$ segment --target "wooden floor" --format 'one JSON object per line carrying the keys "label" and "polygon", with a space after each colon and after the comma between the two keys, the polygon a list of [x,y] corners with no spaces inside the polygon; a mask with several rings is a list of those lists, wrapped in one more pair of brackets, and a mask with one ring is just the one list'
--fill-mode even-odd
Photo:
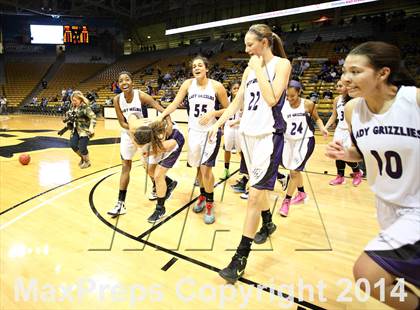
{"label": "wooden floor", "polygon": [[[128,214],[112,220],[105,212],[116,204],[121,166],[118,145],[119,127],[115,120],[99,120],[95,136],[89,147],[92,164],[90,168],[82,170],[77,165],[78,159],[66,145],[68,134],[61,138],[55,133],[63,125],[58,117],[15,115],[1,118],[0,147],[0,244],[1,248],[0,309],[263,309],[291,308],[316,309],[386,309],[387,307],[359,292],[352,279],[352,266],[364,247],[378,232],[373,196],[365,181],[356,189],[348,178],[345,186],[332,187],[327,184],[335,175],[335,163],[324,156],[326,139],[317,136],[317,146],[304,175],[305,187],[310,199],[304,204],[292,207],[288,218],[282,218],[277,213],[284,195],[278,185],[272,196],[273,206],[276,201],[274,220],[278,227],[270,242],[260,246],[254,245],[244,278],[234,286],[226,285],[216,272],[227,265],[240,239],[246,204],[229,186],[237,181],[237,173],[215,188],[216,210],[216,222],[212,225],[203,224],[202,214],[192,212],[190,200],[195,171],[186,167],[186,149],[182,152],[181,159],[168,174],[180,183],[166,205],[168,218],[154,227],[146,221],[155,207],[145,194],[145,172],[139,161],[134,162],[126,202]],[[19,165],[18,157],[21,153],[30,153],[31,161],[28,166]],[[219,152],[215,176],[221,176],[223,168],[223,152]],[[238,170],[238,155],[233,155],[230,171]],[[280,298],[280,292],[295,296],[292,300]],[[191,196],[196,199],[198,190]]]}

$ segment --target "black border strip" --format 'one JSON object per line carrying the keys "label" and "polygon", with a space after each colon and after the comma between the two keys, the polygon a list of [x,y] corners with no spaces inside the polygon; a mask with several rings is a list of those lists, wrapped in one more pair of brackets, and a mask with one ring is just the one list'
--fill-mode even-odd
{"label": "black border strip", "polygon": [[171,260],[162,267],[161,270],[166,271],[179,259],[175,257],[172,257]]}
{"label": "black border strip", "polygon": [[[218,268],[193,258],[158,245],[130,234],[120,229],[109,222],[97,211],[93,202],[93,196],[96,189],[102,182],[113,174],[109,174],[111,175],[106,176],[97,182],[91,190],[89,194],[89,202],[91,209],[98,219],[100,220],[107,226],[113,230],[131,239],[161,251],[199,266],[210,270],[215,272],[219,272],[221,270]],[[289,298],[288,294],[281,292],[277,290],[272,290],[258,283],[248,279],[244,278],[240,278],[239,281],[246,284],[262,288],[263,291],[280,296],[280,293],[283,298]],[[295,297],[293,297],[294,302],[307,308],[319,310],[326,310],[326,309],[308,302],[304,301],[300,301]],[[186,206],[179,208],[182,210],[186,208]],[[190,201],[187,205],[191,205]]]}

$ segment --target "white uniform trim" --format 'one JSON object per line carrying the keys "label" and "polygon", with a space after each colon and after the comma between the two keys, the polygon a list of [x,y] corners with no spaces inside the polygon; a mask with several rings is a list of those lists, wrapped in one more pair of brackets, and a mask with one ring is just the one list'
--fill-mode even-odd
{"label": "white uniform trim", "polygon": [[384,201],[403,207],[420,208],[420,180],[419,176],[420,166],[420,109],[416,102],[416,87],[401,87],[398,92],[390,109],[385,114],[374,114],[370,112],[364,98],[355,104],[352,117],[352,131],[358,146],[364,157],[366,165],[368,183],[377,197]]}
{"label": "white uniform trim", "polygon": [[[140,91],[134,88],[133,93],[134,91],[133,99],[131,103],[127,103],[127,102],[124,96],[124,93],[120,93],[118,98],[121,111],[126,120],[128,120],[129,116],[133,114],[139,118],[143,118],[141,101],[140,98]],[[129,132],[127,129],[122,128],[121,130],[120,153],[123,160],[132,160],[132,159],[137,151],[137,147],[131,139]]]}

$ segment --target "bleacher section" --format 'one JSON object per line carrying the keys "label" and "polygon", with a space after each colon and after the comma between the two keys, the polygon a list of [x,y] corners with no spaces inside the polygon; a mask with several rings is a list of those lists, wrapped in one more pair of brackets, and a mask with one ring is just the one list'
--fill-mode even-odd
{"label": "bleacher section", "polygon": [[[99,53],[93,49],[77,54],[78,49],[73,49],[70,56],[49,82],[47,89],[43,90],[37,95],[39,101],[43,97],[49,98],[57,96],[61,101],[61,90],[71,88],[80,90],[85,93],[94,91],[98,94],[97,103],[104,104],[106,99],[115,96],[111,89],[111,84],[117,80],[119,71],[128,71],[132,73],[135,87],[145,91],[148,84],[152,87],[154,99],[160,99],[167,91],[176,93],[184,78],[191,77],[190,61],[197,53],[213,55],[210,59],[210,77],[213,78],[214,68],[217,63],[217,70],[222,72],[224,86],[227,88],[231,81],[241,79],[243,69],[236,60],[241,59],[247,60],[249,56],[243,52],[244,48],[243,41],[210,41],[198,45],[184,46],[167,50],[150,51],[121,57],[112,64],[96,63],[89,58]],[[288,33],[282,36],[287,44],[286,49],[291,57],[299,57],[301,52],[309,59],[310,65],[299,78],[304,87],[302,97],[308,98],[311,92],[316,91],[321,95],[317,101],[317,110],[325,122],[331,113],[333,99],[323,99],[323,91],[331,90],[334,98],[339,95],[335,90],[336,82],[340,75],[338,71],[336,76],[326,82],[322,78],[312,79],[314,75],[320,76],[323,63],[328,60],[329,64],[338,66],[337,61],[345,58],[350,49],[368,37],[390,41],[399,45],[402,49],[407,67],[412,74],[417,77],[417,83],[420,83],[420,74],[418,66],[420,60],[419,51],[409,54],[414,45],[420,46],[419,38],[413,38],[413,33],[389,30],[386,38],[375,32],[375,24],[360,20],[357,24],[323,27],[313,26],[302,31]],[[5,57],[5,66],[6,83],[2,91],[8,100],[9,106],[17,106],[31,91],[44,75],[51,63],[47,61],[39,61],[42,56],[51,57],[47,54],[38,56],[34,62],[28,62],[28,57],[20,62],[13,58]],[[183,66],[186,70],[186,76],[179,81],[172,81],[163,89],[159,89],[158,82],[167,72],[174,78],[176,69]],[[413,24],[407,23],[407,29],[413,27],[419,18],[412,20]],[[69,63],[69,61],[77,61],[78,57],[82,63]],[[323,61],[312,60],[315,58],[323,58]],[[388,27],[394,26],[391,22]],[[161,74],[160,79],[157,72]]]}
{"label": "bleacher section", "polygon": [[42,98],[44,97],[48,99],[57,96],[59,101],[61,101],[61,92],[63,88],[69,88],[76,89],[75,87],[81,82],[79,81],[92,77],[96,73],[106,67],[106,64],[87,64],[63,63],[60,68],[53,78],[48,84],[47,88],[42,90],[38,95],[38,98]]}
{"label": "bleacher section", "polygon": [[5,63],[6,79],[6,83],[4,87],[5,95],[8,101],[8,107],[10,108],[17,107],[22,101],[34,88],[40,81],[45,74],[48,69],[51,65],[51,63]]}

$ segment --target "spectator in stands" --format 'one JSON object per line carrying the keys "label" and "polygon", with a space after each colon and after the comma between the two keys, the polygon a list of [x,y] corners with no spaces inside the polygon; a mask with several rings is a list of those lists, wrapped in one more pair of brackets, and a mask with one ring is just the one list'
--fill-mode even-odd
{"label": "spectator in stands", "polygon": [[163,80],[167,85],[168,83],[172,78],[170,73],[168,72],[164,75]]}
{"label": "spectator in stands", "polygon": [[47,98],[43,97],[41,100],[40,107],[41,107],[41,111],[44,112],[46,111],[46,108],[48,104],[48,102]]}
{"label": "spectator in stands", "polygon": [[1,96],[0,99],[0,114],[7,114],[7,99],[3,96]]}
{"label": "spectator in stands", "polygon": [[120,94],[122,92],[117,82],[115,85],[115,87],[113,93],[116,94]]}
{"label": "spectator in stands", "polygon": [[153,89],[151,85],[151,82],[149,82],[151,81],[147,82],[147,87],[146,85],[147,91],[145,92],[149,95],[152,95],[153,91]]}
{"label": "spectator in stands", "polygon": [[337,71],[336,73],[335,68],[332,68],[330,72],[330,77],[331,75],[332,79],[336,79],[337,77]]}
{"label": "spectator in stands", "polygon": [[173,101],[175,97],[175,94],[173,90],[169,89],[167,91],[166,89],[164,96],[162,96],[161,101],[162,102],[169,102],[169,103]]}
{"label": "spectator in stands", "polygon": [[48,83],[47,81],[43,79],[41,83],[44,90],[45,88],[46,90]]}
{"label": "spectator in stands", "polygon": [[108,95],[105,101],[105,105],[113,105],[112,100]]}
{"label": "spectator in stands", "polygon": [[314,90],[315,91],[312,91],[309,95],[309,99],[314,102],[316,103],[318,100],[320,96],[319,92]]}
{"label": "spectator in stands", "polygon": [[116,80],[115,82],[114,80],[111,84],[110,89],[113,93],[114,92],[117,84]]}
{"label": "spectator in stands", "polygon": [[329,89],[323,92],[323,99],[332,99],[333,95],[332,91]]}
{"label": "spectator in stands", "polygon": [[91,103],[95,101],[95,97],[93,96],[92,92],[88,92],[86,95],[86,97]]}
{"label": "spectator in stands", "polygon": [[31,103],[32,105],[36,105],[37,103],[37,98],[35,95],[32,99]]}
{"label": "spectator in stands", "polygon": [[317,83],[318,81],[318,77],[316,74],[314,75],[310,78],[309,83]]}
{"label": "spectator in stands", "polygon": [[160,90],[162,86],[163,82],[164,84],[163,75],[159,74],[158,77],[157,82],[158,86],[158,90]]}
{"label": "spectator in stands", "polygon": [[305,60],[302,65],[302,73],[310,67],[310,63],[306,60]]}
{"label": "spectator in stands", "polygon": [[333,78],[331,74],[331,72],[326,72],[325,74],[324,72],[323,80],[328,83],[329,83],[333,82]]}

